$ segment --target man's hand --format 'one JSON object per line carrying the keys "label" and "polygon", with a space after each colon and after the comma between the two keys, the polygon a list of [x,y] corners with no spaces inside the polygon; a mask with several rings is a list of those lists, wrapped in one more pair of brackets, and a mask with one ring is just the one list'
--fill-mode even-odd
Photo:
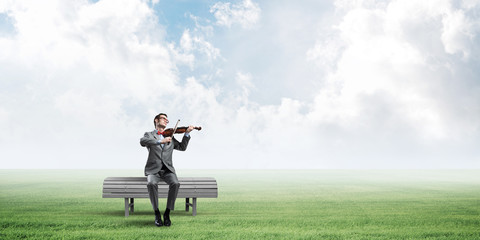
{"label": "man's hand", "polygon": [[165,137],[167,138],[163,138],[160,143],[162,144],[169,143],[172,141],[172,137]]}
{"label": "man's hand", "polygon": [[191,125],[186,129],[186,133],[190,133],[194,128],[195,127]]}

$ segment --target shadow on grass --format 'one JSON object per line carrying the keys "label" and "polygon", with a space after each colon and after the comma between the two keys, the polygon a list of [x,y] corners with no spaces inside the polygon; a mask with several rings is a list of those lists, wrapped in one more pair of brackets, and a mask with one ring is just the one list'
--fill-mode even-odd
{"label": "shadow on grass", "polygon": [[[105,216],[112,216],[125,217],[125,212],[123,211],[109,211],[107,212],[95,212],[94,214],[102,215]],[[152,211],[148,211],[142,210],[144,211],[137,211],[132,213],[131,211],[129,216],[153,216],[154,214],[153,209]],[[169,214],[172,216],[187,216],[194,217],[196,216],[192,216],[192,212],[190,211],[188,212],[183,210],[176,210],[178,211],[173,211]],[[197,216],[199,215],[215,215],[211,213],[201,213],[199,214],[197,211]],[[163,214],[163,211],[160,212]]]}
{"label": "shadow on grass", "polygon": [[124,223],[127,224],[129,226],[146,227],[157,227],[154,224],[154,220],[139,220],[135,219],[133,220],[129,220],[128,223]]}

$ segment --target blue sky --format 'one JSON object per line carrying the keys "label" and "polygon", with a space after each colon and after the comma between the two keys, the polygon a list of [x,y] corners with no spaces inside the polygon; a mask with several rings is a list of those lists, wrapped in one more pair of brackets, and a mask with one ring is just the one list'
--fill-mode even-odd
{"label": "blue sky", "polygon": [[158,112],[168,112],[171,122],[181,118],[181,124],[202,125],[202,131],[192,133],[192,140],[187,151],[174,153],[176,168],[234,169],[321,168],[384,168],[480,168],[480,112],[480,17],[480,2],[471,0],[403,0],[261,1],[249,0],[227,1],[163,1],[127,0],[74,1],[66,0],[30,1],[0,1],[0,168],[143,168],[147,151],[138,144],[145,131],[152,130],[152,119]]}
{"label": "blue sky", "polygon": [[216,1],[161,1],[152,7],[158,17],[158,22],[167,28],[168,35],[166,37],[167,41],[178,41],[181,37],[185,28],[194,28],[195,24],[190,17],[190,15],[198,16],[206,19],[213,20],[211,15],[209,12],[210,8]]}

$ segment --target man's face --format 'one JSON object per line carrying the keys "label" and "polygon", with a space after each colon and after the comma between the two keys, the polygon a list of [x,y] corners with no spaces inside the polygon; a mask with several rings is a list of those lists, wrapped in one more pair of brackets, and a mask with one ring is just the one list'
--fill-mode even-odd
{"label": "man's face", "polygon": [[162,115],[161,114],[157,122],[157,126],[164,128],[166,127],[169,122],[168,118],[166,116]]}

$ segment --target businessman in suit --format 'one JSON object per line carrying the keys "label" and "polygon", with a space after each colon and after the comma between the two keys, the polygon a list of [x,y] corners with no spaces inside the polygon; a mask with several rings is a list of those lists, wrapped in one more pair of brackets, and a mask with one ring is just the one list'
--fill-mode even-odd
{"label": "businessman in suit", "polygon": [[[147,176],[147,186],[151,203],[155,213],[155,226],[171,226],[171,221],[169,215],[170,211],[174,210],[175,200],[176,200],[180,184],[177,178],[175,170],[172,163],[172,154],[174,149],[182,151],[186,150],[190,137],[190,133],[194,127],[190,125],[186,130],[181,142],[172,137],[165,137],[161,134],[165,129],[167,124],[169,123],[167,114],[161,113],[154,117],[155,130],[150,132],[146,132],[140,140],[141,146],[146,147],[149,152],[145,168],[145,176]],[[162,224],[161,214],[158,208],[158,183],[161,181],[165,181],[169,187],[166,209],[163,216],[164,220]]]}

